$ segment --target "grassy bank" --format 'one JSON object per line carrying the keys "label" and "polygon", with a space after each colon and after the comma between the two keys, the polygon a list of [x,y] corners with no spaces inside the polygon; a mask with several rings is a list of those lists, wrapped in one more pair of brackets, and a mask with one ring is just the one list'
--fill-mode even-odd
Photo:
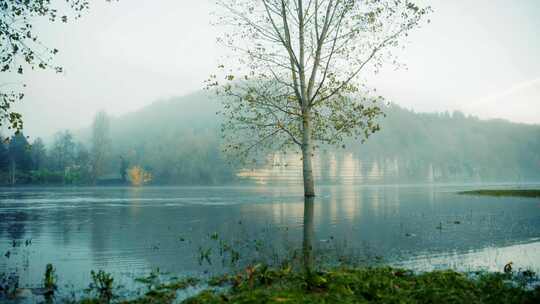
{"label": "grassy bank", "polygon": [[[193,304],[206,303],[540,303],[540,287],[532,288],[529,283],[537,278],[533,272],[507,273],[481,273],[465,274],[452,271],[440,271],[418,274],[405,270],[386,267],[370,268],[339,268],[322,271],[306,276],[304,272],[294,271],[289,268],[281,269],[270,269],[259,265],[245,270],[234,275],[217,277],[203,283],[199,280],[187,279],[176,282],[152,286],[146,294],[137,299],[129,301],[111,301],[118,303],[132,304],[141,303],[178,303],[177,292],[191,286],[203,285],[206,290],[193,297],[186,299],[181,303]],[[90,299],[79,302],[84,304],[109,302],[97,299]]]}
{"label": "grassy bank", "polygon": [[345,268],[322,272],[312,275],[310,279],[298,273],[289,273],[271,272],[254,274],[250,277],[246,274],[242,280],[235,279],[234,287],[226,292],[206,291],[195,297],[184,301],[191,304],[204,303],[540,303],[540,289],[528,290],[523,285],[511,280],[509,275],[503,274],[479,274],[476,278],[452,271],[440,271],[421,274],[417,274],[404,270],[387,268],[349,269]]}
{"label": "grassy bank", "polygon": [[[165,304],[182,303],[188,304],[219,303],[457,303],[540,303],[540,278],[532,271],[513,271],[505,268],[506,273],[461,273],[449,270],[420,273],[385,266],[356,268],[350,267],[329,268],[322,271],[313,271],[308,274],[302,270],[294,270],[290,266],[277,269],[258,264],[247,268],[232,275],[224,275],[205,280],[193,278],[174,279],[163,281],[158,272],[153,272],[147,277],[134,279],[145,286],[137,296],[132,295],[125,299],[122,295],[122,286],[117,286],[113,277],[102,271],[92,273],[92,279],[84,299],[64,298],[55,295],[57,290],[57,277],[52,266],[47,267],[43,287],[32,290],[34,302],[81,304],[134,304],[161,303]],[[0,285],[0,302],[19,303],[22,290],[16,288],[7,295],[4,286]]]}
{"label": "grassy bank", "polygon": [[497,197],[523,197],[536,198],[540,198],[540,189],[515,190],[508,190],[494,189],[492,190],[480,190],[466,191],[460,192],[457,194],[468,195],[494,196]]}

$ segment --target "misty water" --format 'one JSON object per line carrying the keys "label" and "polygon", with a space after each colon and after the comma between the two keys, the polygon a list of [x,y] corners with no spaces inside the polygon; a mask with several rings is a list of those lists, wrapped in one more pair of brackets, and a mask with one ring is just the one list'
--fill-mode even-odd
{"label": "misty water", "polygon": [[[242,238],[259,241],[263,247],[284,251],[301,247],[304,218],[304,203],[301,186],[238,186],[234,187],[158,187],[134,188],[0,188],[0,272],[17,273],[22,286],[35,286],[40,284],[47,263],[53,263],[57,269],[60,285],[77,291],[89,285],[91,270],[103,269],[114,274],[116,283],[128,285],[138,276],[147,274],[154,269],[179,275],[209,275],[228,270],[220,261],[218,252],[213,251],[212,264],[198,262],[199,249],[212,245],[210,235],[217,232],[220,239],[234,243]],[[314,246],[331,259],[342,254],[365,262],[373,259],[422,271],[437,268],[450,268],[467,271],[480,269],[500,271],[511,260],[516,268],[540,270],[540,200],[533,198],[469,196],[456,194],[458,191],[493,187],[502,188],[531,187],[539,185],[399,185],[373,186],[347,185],[343,186],[320,186],[314,205]],[[239,249],[243,260],[249,260],[255,252]]]}

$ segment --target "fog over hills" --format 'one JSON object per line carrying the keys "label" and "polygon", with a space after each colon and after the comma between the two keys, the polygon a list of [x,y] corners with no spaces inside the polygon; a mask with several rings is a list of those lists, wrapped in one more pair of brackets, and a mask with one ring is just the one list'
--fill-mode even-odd
{"label": "fog over hills", "polygon": [[[329,147],[322,149],[316,158],[316,174],[319,179],[332,182],[449,182],[462,180],[471,181],[517,181],[540,180],[540,125],[515,124],[504,120],[482,120],[459,112],[449,113],[416,113],[392,104],[385,108],[386,117],[380,119],[382,130],[374,135],[364,145],[354,141],[348,141],[345,149]],[[269,155],[268,159],[260,161],[255,168],[232,168],[220,150],[220,116],[216,114],[220,107],[220,102],[201,91],[185,96],[159,101],[138,111],[115,118],[111,123],[111,135],[113,143],[113,156],[127,155],[132,163],[141,164],[154,173],[156,183],[171,184],[195,183],[210,184],[224,183],[238,174],[262,183],[284,181],[288,182],[299,181],[301,177],[300,156],[294,153]]]}
{"label": "fog over hills", "polygon": [[[540,125],[521,124],[502,120],[484,120],[458,112],[430,113],[418,113],[390,103],[382,108],[386,116],[378,118],[382,130],[371,136],[365,144],[350,139],[345,142],[344,148],[322,146],[314,157],[314,174],[319,183],[341,184],[360,183],[442,183],[485,182],[521,182],[540,181]],[[110,145],[101,179],[119,182],[124,167],[140,166],[153,175],[152,183],[156,185],[217,185],[242,182],[271,183],[300,183],[302,179],[301,157],[298,151],[270,152],[254,164],[241,165],[228,159],[222,151],[221,116],[217,114],[221,106],[219,99],[203,90],[189,95],[158,101],[137,111],[111,118],[109,130]],[[88,167],[92,156],[91,127],[80,130],[70,130],[74,135],[70,149],[68,134],[64,132],[46,142],[46,148],[24,151],[25,139],[21,138],[11,147],[0,145],[0,156],[17,150],[15,168],[25,168],[25,173],[15,179],[20,183],[66,183],[66,172],[73,172],[73,183],[86,184],[90,177]],[[8,156],[0,164],[0,184],[10,182]],[[24,134],[30,136],[30,143],[36,143],[33,134]]]}

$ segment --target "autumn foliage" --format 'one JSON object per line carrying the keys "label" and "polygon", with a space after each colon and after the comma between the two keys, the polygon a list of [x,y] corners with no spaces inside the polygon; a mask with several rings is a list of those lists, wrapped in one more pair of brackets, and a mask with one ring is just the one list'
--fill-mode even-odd
{"label": "autumn foliage", "polygon": [[152,175],[139,166],[132,166],[128,171],[128,176],[129,180],[133,186],[138,187],[139,187],[151,181],[152,179]]}

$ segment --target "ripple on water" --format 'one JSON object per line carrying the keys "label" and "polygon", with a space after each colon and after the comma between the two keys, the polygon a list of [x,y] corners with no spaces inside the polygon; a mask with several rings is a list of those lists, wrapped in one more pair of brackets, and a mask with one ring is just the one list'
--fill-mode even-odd
{"label": "ripple on water", "polygon": [[[265,240],[267,246],[301,247],[304,224],[304,203],[300,187],[184,187],[180,188],[144,188],[136,191],[132,189],[100,188],[81,191],[65,189],[0,191],[0,272],[6,269],[18,269],[23,284],[40,284],[46,263],[53,263],[63,281],[84,289],[88,285],[90,270],[104,269],[119,276],[121,282],[126,273],[146,273],[155,268],[179,273],[199,273],[215,266],[199,266],[197,259],[198,249],[210,246],[209,234],[218,232],[220,237],[232,243],[243,238],[255,238]],[[321,194],[316,197],[313,219],[315,239],[342,252],[352,248],[360,254],[389,258],[400,257],[393,262],[419,269],[433,267],[472,268],[476,267],[498,270],[510,260],[518,267],[540,269],[540,210],[537,200],[515,199],[474,198],[456,195],[456,191],[467,190],[466,186],[436,187],[432,185],[410,187],[391,186],[335,186],[320,187]],[[32,245],[12,247],[13,240],[23,243],[27,239],[32,239]],[[9,259],[3,255],[8,250],[12,253]],[[217,256],[213,263],[221,263]]]}

